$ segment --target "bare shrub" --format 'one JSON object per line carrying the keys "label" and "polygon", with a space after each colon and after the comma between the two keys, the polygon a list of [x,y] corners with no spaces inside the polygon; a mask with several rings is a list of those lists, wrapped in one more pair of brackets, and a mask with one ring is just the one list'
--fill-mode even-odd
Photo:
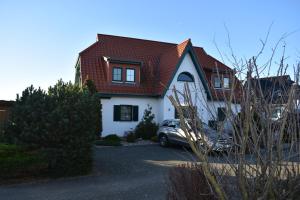
{"label": "bare shrub", "polygon": [[[197,98],[207,95],[202,89],[195,84],[191,90],[191,86],[186,82],[183,91],[179,91],[174,86],[173,93],[169,98],[179,115],[181,127],[192,149],[201,165],[203,175],[216,195],[218,199],[234,199],[233,190],[236,197],[240,199],[294,199],[299,198],[300,188],[300,156],[299,151],[300,147],[299,136],[300,132],[299,107],[300,94],[299,79],[300,64],[295,65],[295,82],[291,83],[286,74],[288,65],[284,64],[285,56],[280,61],[277,70],[277,77],[265,84],[260,75],[265,74],[269,75],[270,67],[274,68],[273,58],[276,48],[272,52],[271,58],[265,64],[259,65],[258,60],[265,47],[265,41],[257,56],[243,62],[238,62],[234,55],[232,65],[236,67],[235,73],[229,72],[231,78],[230,90],[222,90],[222,95],[216,95],[223,101],[226,108],[226,119],[232,127],[232,135],[235,145],[232,151],[228,152],[228,157],[223,159],[221,163],[214,163],[209,160],[209,148],[205,141],[200,146],[198,139],[205,138],[201,113],[197,112]],[[201,105],[214,117],[213,106]],[[222,128],[224,124],[220,123],[218,128],[219,134],[223,134]],[[240,107],[240,113],[236,114],[236,101]],[[223,76],[216,65],[216,72],[219,77]],[[181,186],[187,188],[192,186],[191,182],[186,182],[187,186]],[[200,199],[200,194],[196,191],[189,191],[195,193]],[[229,181],[232,187],[225,183]]]}
{"label": "bare shrub", "polygon": [[203,199],[208,200],[213,200],[217,199],[213,190],[209,182],[206,178],[203,172],[201,165],[194,164],[190,164],[186,163],[188,164],[183,164],[173,168],[170,170],[168,178],[168,187],[167,200],[199,200]]}

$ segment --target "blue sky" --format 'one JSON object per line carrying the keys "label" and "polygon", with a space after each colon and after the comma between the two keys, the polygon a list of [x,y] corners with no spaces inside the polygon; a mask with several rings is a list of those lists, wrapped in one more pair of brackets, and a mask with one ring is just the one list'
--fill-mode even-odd
{"label": "blue sky", "polygon": [[[228,28],[233,48],[237,57],[246,58],[256,55],[261,46],[260,40],[266,36],[269,26],[273,23],[266,52],[261,59],[265,59],[270,56],[271,49],[283,34],[294,32],[279,45],[279,54],[282,50],[282,46],[286,44],[286,62],[293,66],[300,58],[300,17],[299,13],[300,1],[293,0],[236,1],[232,0],[222,1],[213,0],[209,1],[172,0],[153,0],[149,1],[135,0],[129,1],[116,0],[94,1],[88,0],[70,1],[62,0],[40,1],[27,1],[0,0],[0,99],[15,99],[16,93],[19,93],[29,85],[40,86],[45,89],[61,78],[66,81],[74,81],[74,65],[79,52],[95,42],[97,33],[101,33],[180,43],[183,39],[191,38],[193,45],[204,47],[207,52],[220,60],[220,56],[214,43],[214,39],[222,53],[229,54],[227,46],[227,34],[224,24]],[[292,69],[288,72],[292,75]]]}

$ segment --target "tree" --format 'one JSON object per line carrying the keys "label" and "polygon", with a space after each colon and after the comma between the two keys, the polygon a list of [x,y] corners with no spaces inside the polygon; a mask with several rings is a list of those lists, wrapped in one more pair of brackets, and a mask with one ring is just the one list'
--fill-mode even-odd
{"label": "tree", "polygon": [[97,90],[96,85],[95,85],[93,80],[87,79],[84,84],[87,88],[89,90],[90,94],[94,96],[94,98],[97,98],[99,103],[98,110],[98,114],[97,114],[94,116],[96,120],[97,128],[95,132],[97,137],[101,136],[102,130],[102,106],[100,98],[98,98],[97,94]]}

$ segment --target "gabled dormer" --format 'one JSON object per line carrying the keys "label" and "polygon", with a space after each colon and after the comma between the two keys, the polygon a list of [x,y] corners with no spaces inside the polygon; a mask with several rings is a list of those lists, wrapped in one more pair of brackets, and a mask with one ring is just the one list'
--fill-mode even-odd
{"label": "gabled dormer", "polygon": [[141,61],[128,60],[122,59],[118,59],[105,56],[103,58],[106,63],[107,70],[107,79],[109,83],[127,86],[129,85],[136,86],[140,84],[140,78],[142,63]]}

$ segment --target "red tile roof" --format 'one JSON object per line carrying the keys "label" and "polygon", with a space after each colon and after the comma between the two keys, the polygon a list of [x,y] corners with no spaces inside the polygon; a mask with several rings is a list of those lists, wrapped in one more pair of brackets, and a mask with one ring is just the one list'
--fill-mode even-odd
{"label": "red tile roof", "polygon": [[[164,90],[168,85],[168,83],[172,78],[172,76],[176,68],[176,66],[180,59],[185,49],[190,42],[190,38],[186,40],[180,44],[176,45],[173,46],[160,56],[160,60],[158,68],[159,70],[159,84],[157,84],[156,92],[162,94]],[[167,66],[169,67],[164,67]]]}
{"label": "red tile roof", "polygon": [[[88,78],[94,80],[98,92],[105,94],[122,94],[159,96],[163,94],[173,74],[177,64],[188,45],[192,45],[190,39],[178,44],[139,39],[101,34],[97,34],[97,41],[86,49],[79,53],[80,63],[81,77],[83,81]],[[141,70],[141,81],[139,86],[135,87],[131,85],[121,85],[113,84],[107,80],[107,64],[103,57],[109,57],[121,60],[128,60],[139,61],[142,63]],[[233,72],[230,68],[206,53],[203,48],[193,46],[198,62],[205,72],[207,80],[210,80],[211,73],[217,66],[220,71],[224,71]]]}

